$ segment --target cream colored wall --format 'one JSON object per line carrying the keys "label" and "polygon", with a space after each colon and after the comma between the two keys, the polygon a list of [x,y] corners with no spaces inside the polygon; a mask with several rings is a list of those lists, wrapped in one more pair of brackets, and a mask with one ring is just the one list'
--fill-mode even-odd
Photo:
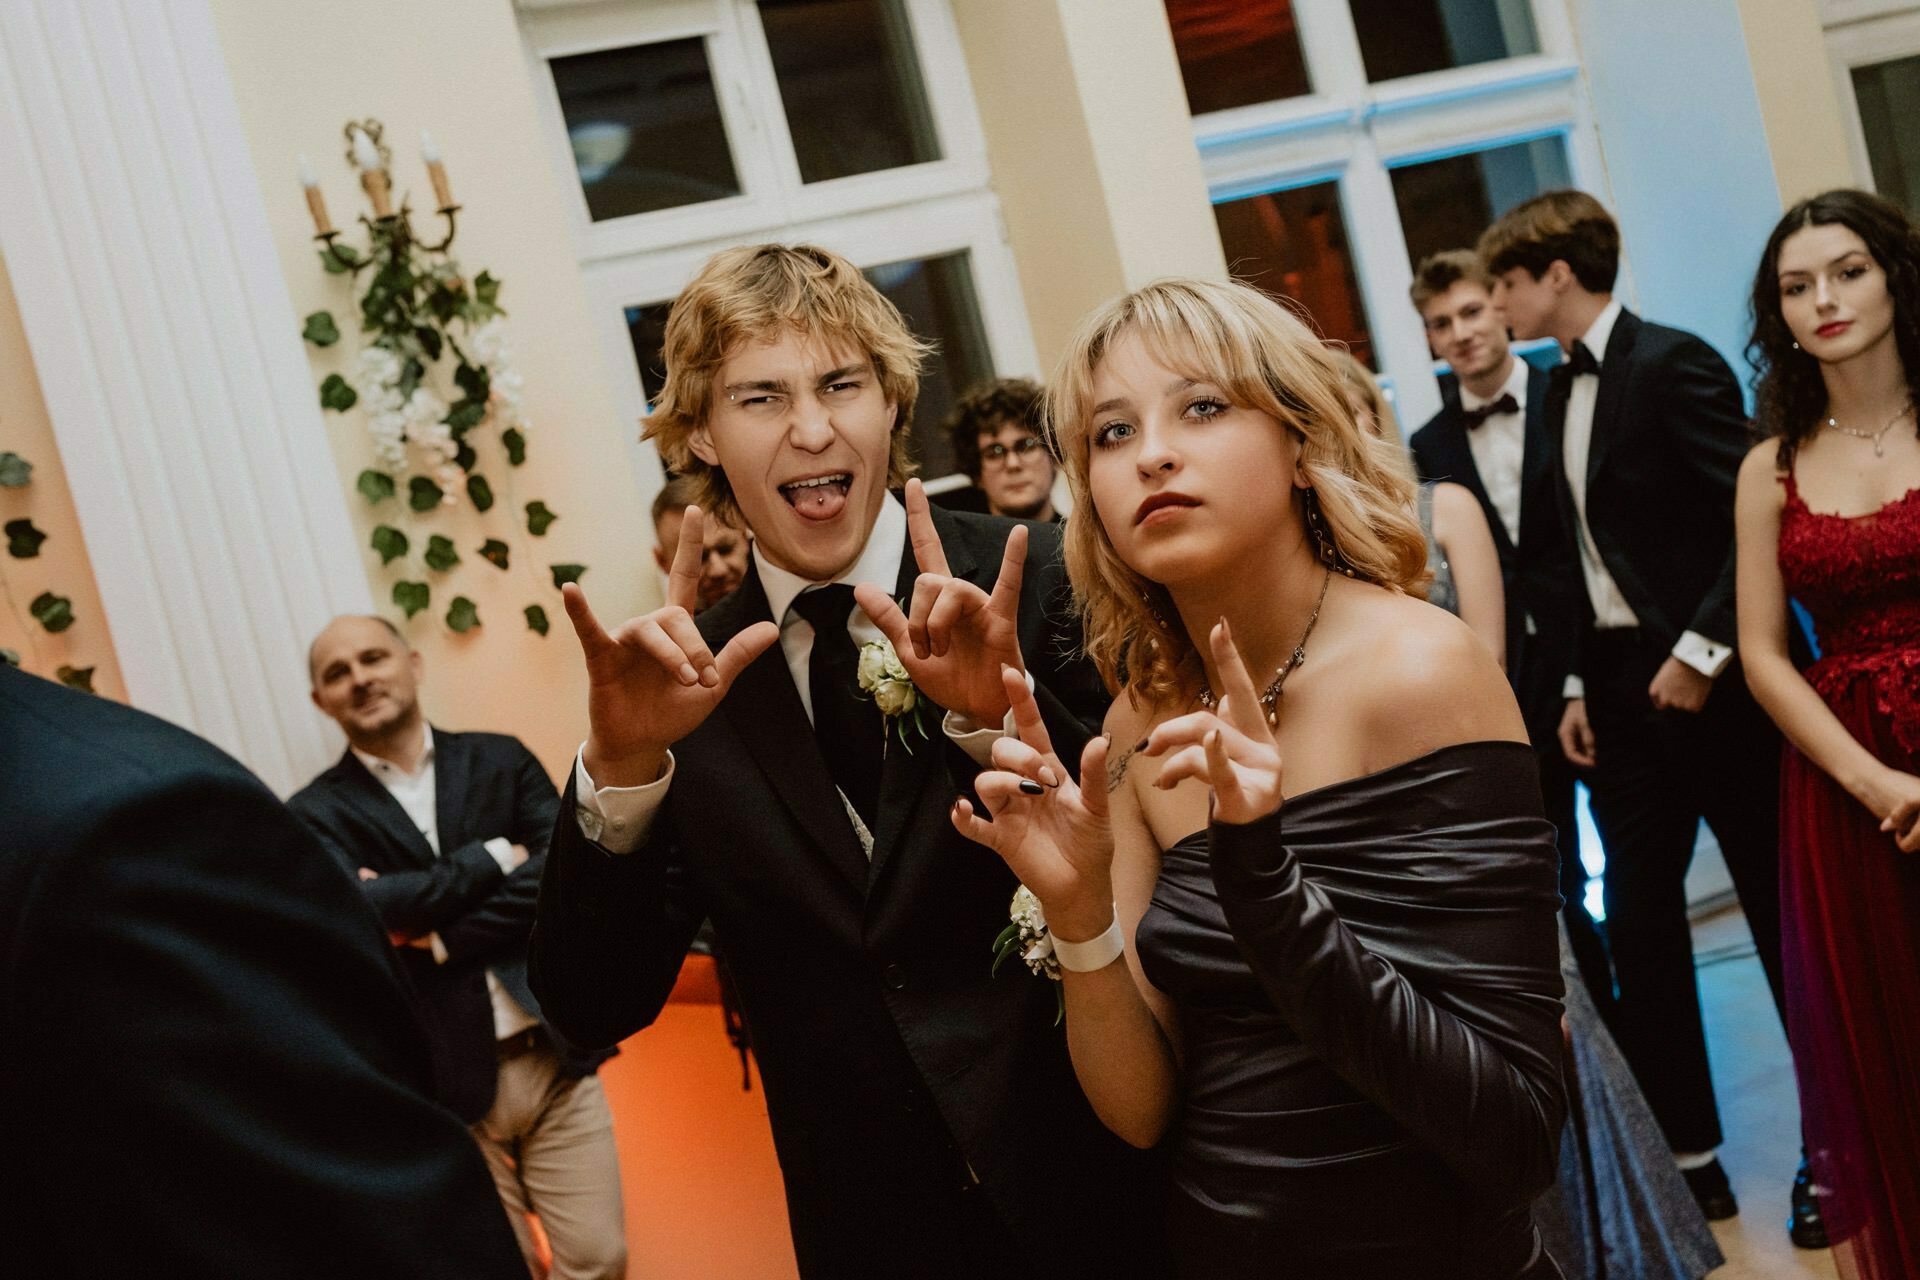
{"label": "cream colored wall", "polygon": [[1226,278],[1226,267],[1195,147],[1181,78],[1162,0],[955,0],[954,10],[980,110],[996,192],[1001,200],[1043,368],[1051,367],[1081,316],[1116,294],[1166,274]]}
{"label": "cream colored wall", "polygon": [[[408,0],[400,14],[391,0],[334,0],[321,11],[295,0],[211,0],[296,311],[331,310],[345,337],[335,349],[312,352],[315,384],[329,372],[345,370],[357,343],[357,308],[344,278],[321,272],[297,172],[298,155],[306,153],[319,173],[335,226],[349,227],[366,204],[343,157],[345,121],[374,115],[386,125],[396,190],[410,194],[417,209],[434,204],[417,145],[422,128],[431,130],[445,155],[454,197],[464,208],[454,253],[470,276],[485,268],[501,278],[514,362],[524,377],[530,455],[524,468],[509,470],[489,436],[479,447],[500,502],[485,518],[465,507],[403,524],[398,500],[371,509],[355,494],[349,498],[376,602],[388,601],[393,578],[365,543],[382,518],[406,529],[416,545],[410,577],[431,582],[434,604],[405,627],[427,662],[426,707],[434,722],[456,729],[483,729],[517,734],[558,777],[585,731],[585,689],[578,651],[545,566],[552,562],[586,563],[583,584],[599,613],[612,623],[658,603],[658,584],[649,559],[650,533],[620,437],[637,427],[617,420],[575,257],[553,155],[538,126],[529,66],[508,0]],[[326,417],[343,491],[372,460],[358,409]],[[430,531],[451,536],[465,560],[447,575],[425,573],[416,558]],[[464,637],[449,632],[441,618],[456,593],[477,601],[483,626]],[[473,554],[481,541],[504,526],[516,563],[504,575]],[[561,516],[544,538],[530,538],[518,514],[523,503],[538,497]],[[544,640],[526,629],[521,610],[530,601],[545,605],[554,629]],[[436,235],[437,218],[415,214],[422,237]]]}
{"label": "cream colored wall", "polygon": [[[105,613],[100,601],[77,512],[68,485],[4,260],[0,260],[0,450],[19,454],[34,466],[29,485],[22,488],[0,488],[0,524],[25,517],[48,536],[36,558],[15,559],[0,552],[0,606],[0,646],[20,652],[27,670],[51,678],[60,666],[94,667],[93,688],[99,693],[124,702],[126,695]],[[71,600],[76,621],[64,632],[51,635],[30,617],[28,606],[37,595],[50,590]]]}
{"label": "cream colored wall", "polygon": [[1826,189],[1858,184],[1851,167],[1839,94],[1832,80],[1817,0],[1737,0],[1770,150],[1783,206]]}

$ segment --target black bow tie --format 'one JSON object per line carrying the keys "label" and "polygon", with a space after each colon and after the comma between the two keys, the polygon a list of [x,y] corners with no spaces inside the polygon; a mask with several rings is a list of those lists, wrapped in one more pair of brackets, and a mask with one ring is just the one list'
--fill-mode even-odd
{"label": "black bow tie", "polygon": [[1462,416],[1466,426],[1469,431],[1479,428],[1488,418],[1497,414],[1508,414],[1517,413],[1520,407],[1512,392],[1504,392],[1499,398],[1474,409],[1462,408]]}
{"label": "black bow tie", "polygon": [[1586,375],[1598,376],[1600,372],[1600,363],[1591,350],[1584,342],[1575,341],[1570,358],[1571,374],[1575,377]]}

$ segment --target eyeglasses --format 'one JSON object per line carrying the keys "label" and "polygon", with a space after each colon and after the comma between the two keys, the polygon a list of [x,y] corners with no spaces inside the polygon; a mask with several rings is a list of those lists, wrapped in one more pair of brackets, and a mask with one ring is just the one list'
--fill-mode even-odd
{"label": "eyeglasses", "polygon": [[1016,441],[1011,446],[997,442],[983,446],[980,450],[980,455],[983,462],[994,463],[1003,463],[1010,453],[1024,458],[1044,448],[1044,443],[1039,437],[1027,436]]}

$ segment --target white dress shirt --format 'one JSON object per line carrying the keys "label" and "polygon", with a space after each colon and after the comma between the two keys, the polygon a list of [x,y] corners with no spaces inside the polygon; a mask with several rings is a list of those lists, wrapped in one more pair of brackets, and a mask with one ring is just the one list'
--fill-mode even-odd
{"label": "white dress shirt", "polygon": [[[1607,630],[1639,626],[1639,620],[1598,553],[1587,518],[1587,479],[1600,377],[1592,373],[1573,377],[1569,391],[1562,444],[1566,475],[1574,499],[1581,563],[1596,629]],[[1711,679],[1720,673],[1733,656],[1733,649],[1690,630],[1684,632],[1672,650],[1672,656]],[[1613,300],[1596,318],[1581,340],[1605,371],[1605,350],[1624,308]],[[1570,698],[1584,695],[1579,676],[1569,677],[1564,695]]]}
{"label": "white dress shirt", "polygon": [[[435,750],[431,727],[423,723],[424,747],[417,769],[410,773],[395,763],[354,748],[353,753],[407,813],[437,858],[440,853],[437,813]],[[485,974],[492,1006],[496,1038],[505,1038],[534,1025],[537,1021],[512,998],[489,968]],[[500,866],[503,874],[513,871],[516,856],[511,841],[502,836],[487,840],[483,846]],[[428,936],[429,948],[437,963],[445,963],[449,955],[437,932]]]}
{"label": "white dress shirt", "polygon": [[[583,834],[614,854],[626,854],[643,844],[672,781],[675,765],[670,752],[659,780],[636,787],[596,787],[584,764],[584,742],[576,755],[576,817]],[[811,723],[810,661],[814,630],[791,606],[800,593],[817,584],[765,560],[756,541],[751,553],[773,618],[781,624],[780,645],[803,708]],[[846,584],[873,583],[889,590],[897,580],[909,540],[905,509],[890,492],[885,498],[866,543],[856,561],[831,581]],[[992,743],[1013,729],[1011,711],[1003,726],[983,728],[950,711],[943,722],[944,733],[984,768],[989,762]],[[856,647],[885,638],[876,624],[856,605],[850,612],[847,629]]]}
{"label": "white dress shirt", "polygon": [[1510,356],[1513,366],[1505,383],[1490,396],[1477,396],[1462,383],[1459,391],[1463,410],[1474,411],[1499,400],[1504,395],[1512,395],[1518,407],[1516,411],[1489,414],[1480,425],[1467,431],[1468,445],[1482,484],[1513,546],[1520,545],[1521,484],[1525,450],[1527,397],[1529,366],[1526,361]]}

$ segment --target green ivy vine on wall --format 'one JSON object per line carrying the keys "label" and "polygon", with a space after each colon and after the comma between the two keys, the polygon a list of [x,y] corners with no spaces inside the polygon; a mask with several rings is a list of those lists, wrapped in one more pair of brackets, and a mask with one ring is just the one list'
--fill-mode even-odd
{"label": "green ivy vine on wall", "polygon": [[[9,611],[19,620],[37,667],[41,665],[38,647],[33,640],[35,626],[49,634],[65,633],[76,621],[71,599],[45,587],[30,601],[23,613],[15,593],[14,571],[0,572],[0,595],[4,595]],[[29,515],[8,519],[0,529],[6,535],[8,559],[22,561],[38,559],[49,536],[36,526]],[[34,466],[26,459],[13,451],[0,451],[0,489],[25,489],[30,485]],[[62,664],[54,670],[54,678],[67,686],[93,693],[94,666],[80,667]],[[26,666],[22,655],[15,649],[0,647],[0,660],[14,667]]]}
{"label": "green ivy vine on wall", "polygon": [[[558,516],[541,500],[517,503],[513,476],[527,459],[529,425],[521,406],[522,380],[510,363],[498,280],[485,270],[469,280],[445,249],[423,246],[412,237],[405,208],[397,215],[369,220],[370,248],[366,255],[329,238],[319,257],[327,273],[369,280],[358,304],[363,344],[350,377],[331,372],[319,385],[320,404],[332,412],[362,409],[376,464],[360,472],[355,488],[381,516],[369,544],[392,576],[390,600],[409,619],[433,606],[436,580],[454,574],[466,560],[453,538],[429,528],[436,515],[464,501],[484,517],[502,502],[519,511],[527,536],[542,539]],[[511,572],[517,554],[505,530],[493,527],[471,553],[499,573]],[[455,594],[442,615],[449,630],[464,634],[482,625],[477,603],[466,594]],[[302,336],[317,348],[332,347],[342,338],[332,313],[319,310],[306,318]],[[544,637],[552,628],[546,606],[535,600],[522,610],[527,627]],[[584,564],[548,564],[554,590],[585,573]],[[484,467],[501,463],[506,469],[489,474]]]}

